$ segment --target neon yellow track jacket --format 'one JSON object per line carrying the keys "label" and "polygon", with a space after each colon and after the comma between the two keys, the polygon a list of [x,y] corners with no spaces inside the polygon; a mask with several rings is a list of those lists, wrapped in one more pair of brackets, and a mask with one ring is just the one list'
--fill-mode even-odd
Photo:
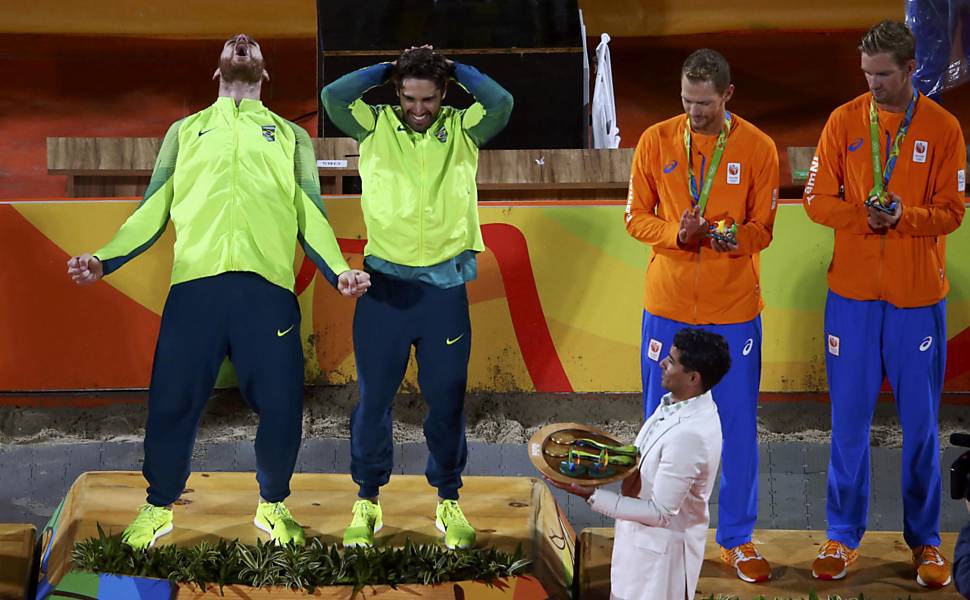
{"label": "neon yellow track jacket", "polygon": [[164,231],[170,218],[176,232],[172,285],[231,271],[254,272],[280,287],[293,291],[296,240],[333,286],[338,274],[348,269],[326,215],[320,196],[318,173],[311,141],[305,130],[270,111],[260,101],[244,99],[237,107],[232,97],[220,97],[212,106],[173,123],[164,138],[149,185],[142,202],[109,243],[95,253],[107,275],[150,247]]}
{"label": "neon yellow track jacket", "polygon": [[363,254],[408,267],[425,267],[439,264],[469,250],[477,252],[485,249],[479,223],[476,180],[479,147],[501,131],[509,120],[514,103],[511,95],[493,80],[473,67],[456,62],[453,69],[456,80],[474,96],[476,102],[464,111],[443,105],[433,124],[423,133],[414,132],[402,120],[400,106],[366,104],[361,97],[366,90],[387,81],[391,71],[390,63],[382,63],[352,72],[331,83],[321,91],[322,102],[333,123],[360,142],[359,170],[362,181],[361,205],[369,238]]}

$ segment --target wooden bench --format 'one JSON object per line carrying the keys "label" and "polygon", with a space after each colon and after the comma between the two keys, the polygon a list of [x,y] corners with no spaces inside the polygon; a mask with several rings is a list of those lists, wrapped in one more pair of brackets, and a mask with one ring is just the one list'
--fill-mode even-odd
{"label": "wooden bench", "polygon": [[[804,186],[807,181],[810,167],[815,151],[815,147],[787,147],[787,154],[791,175],[791,180],[793,185]],[[968,161],[967,166],[967,171],[970,172],[970,144],[967,148]]]}
{"label": "wooden bench", "polygon": [[[480,154],[477,180],[480,200],[625,200],[627,193],[633,149],[482,150]],[[140,196],[147,186],[161,142],[159,138],[94,138],[50,137],[47,141],[48,174],[67,176],[66,195],[70,197],[99,197]],[[349,138],[313,139],[323,194],[342,194],[347,191],[346,178],[358,176],[358,149],[356,141]]]}

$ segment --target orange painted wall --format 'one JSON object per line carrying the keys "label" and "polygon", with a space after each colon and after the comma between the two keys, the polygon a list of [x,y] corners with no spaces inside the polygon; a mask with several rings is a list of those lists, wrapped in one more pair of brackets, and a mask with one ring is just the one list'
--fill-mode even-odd
{"label": "orange painted wall", "polygon": [[[221,44],[216,40],[186,40],[10,34],[0,36],[0,72],[7,74],[0,98],[0,198],[38,198],[63,196],[65,179],[46,175],[46,136],[161,136],[172,121],[209,104],[217,93],[210,79]],[[813,145],[830,111],[865,89],[855,49],[861,30],[836,32],[752,32],[653,37],[614,38],[611,49],[621,146],[633,147],[644,128],[681,111],[679,96],[679,69],[685,57],[697,47],[711,47],[723,52],[731,63],[737,90],[729,108],[756,123],[775,139],[782,157],[782,183],[789,182],[785,147]],[[268,106],[291,119],[316,110],[316,75],[315,42],[312,38],[272,38],[262,40],[271,76],[263,95]],[[970,85],[946,93],[943,103],[960,119],[970,140]],[[314,116],[302,122],[312,133],[317,130]],[[543,100],[517,97],[517,103]],[[589,39],[591,52],[599,40]]]}

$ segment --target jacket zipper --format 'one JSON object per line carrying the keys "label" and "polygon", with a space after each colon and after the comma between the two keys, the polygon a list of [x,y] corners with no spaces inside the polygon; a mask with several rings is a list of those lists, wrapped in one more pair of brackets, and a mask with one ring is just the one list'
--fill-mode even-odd
{"label": "jacket zipper", "polygon": [[426,149],[424,144],[426,132],[421,134],[418,142],[420,149],[421,169],[420,173],[419,200],[418,206],[419,212],[419,265],[424,265],[424,215],[426,172],[426,168],[425,153]]}
{"label": "jacket zipper", "polygon": [[699,246],[697,250],[697,255],[695,263],[694,297],[692,305],[693,307],[693,322],[698,323],[698,309],[699,293],[698,295],[700,277],[701,249]]}
{"label": "jacket zipper", "polygon": [[878,299],[883,301],[884,297],[882,281],[883,268],[886,240],[887,233],[880,234],[880,249],[879,262],[877,272],[877,281]]}
{"label": "jacket zipper", "polygon": [[233,142],[233,153],[231,173],[231,191],[228,208],[229,216],[229,226],[227,248],[229,270],[236,270],[233,251],[234,223],[234,206],[236,202],[236,198],[238,155],[238,130],[237,130],[239,111],[239,107],[234,105],[233,109],[234,111],[232,120]]}

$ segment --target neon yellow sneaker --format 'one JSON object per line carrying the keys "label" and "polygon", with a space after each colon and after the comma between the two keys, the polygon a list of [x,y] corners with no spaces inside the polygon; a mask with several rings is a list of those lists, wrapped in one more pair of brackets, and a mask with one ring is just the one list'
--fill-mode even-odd
{"label": "neon yellow sneaker", "polygon": [[374,543],[374,534],[382,528],[382,511],[379,503],[364,499],[359,499],[355,503],[352,510],[353,516],[351,523],[345,531],[342,544],[345,548],[354,547],[372,547]]}
{"label": "neon yellow sneaker", "polygon": [[445,534],[445,545],[450,549],[464,549],[469,548],[474,544],[476,537],[476,531],[469,523],[456,500],[440,500],[436,510],[436,528]]}
{"label": "neon yellow sneaker", "polygon": [[150,548],[155,544],[156,540],[172,531],[173,527],[173,511],[169,508],[159,507],[146,503],[139,508],[139,513],[123,532],[122,537],[122,542],[133,548],[139,550]]}
{"label": "neon yellow sneaker", "polygon": [[257,508],[256,515],[253,522],[256,527],[268,533],[276,545],[292,544],[299,545],[305,545],[305,535],[302,527],[293,517],[283,502],[270,502],[260,501]]}

